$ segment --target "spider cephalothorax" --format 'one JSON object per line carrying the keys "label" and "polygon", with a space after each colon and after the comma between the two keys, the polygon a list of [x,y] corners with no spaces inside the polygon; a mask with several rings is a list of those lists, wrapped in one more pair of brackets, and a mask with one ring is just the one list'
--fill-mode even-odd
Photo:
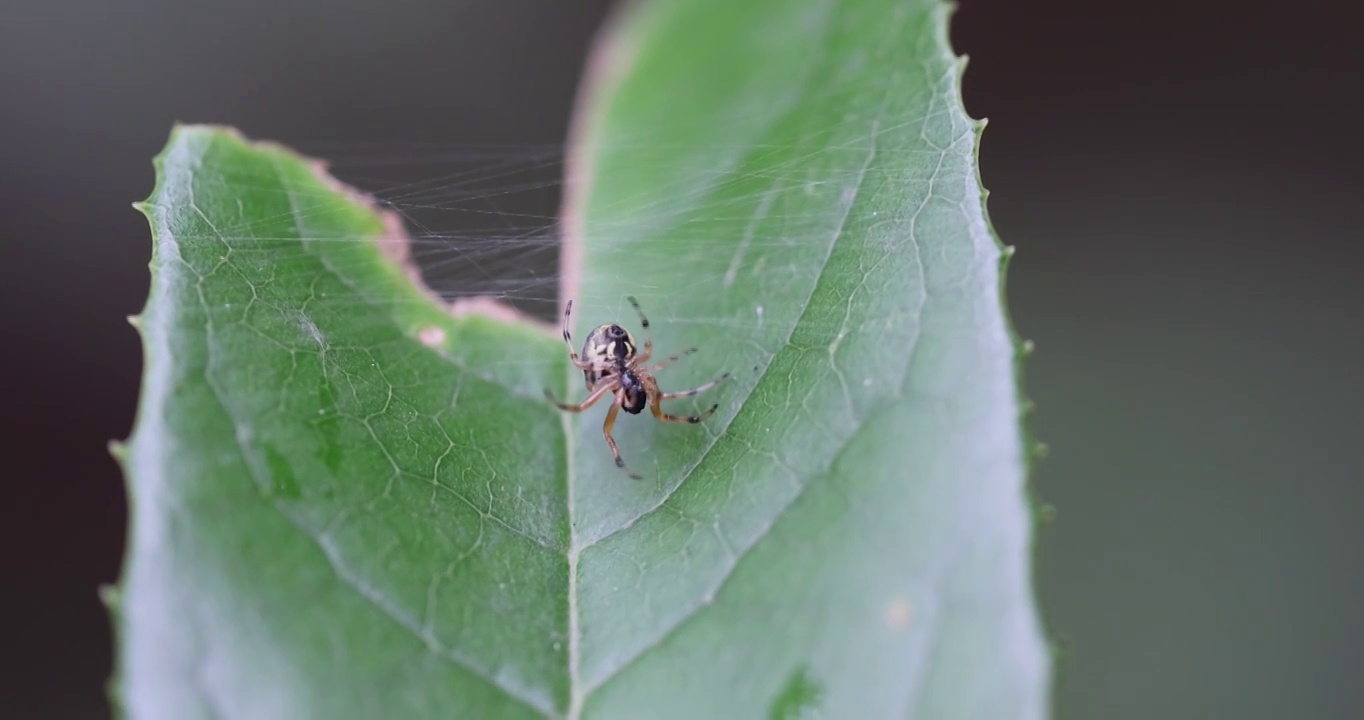
{"label": "spider cephalothorax", "polygon": [[611,433],[619,409],[624,409],[627,413],[638,414],[648,405],[657,419],[672,422],[698,423],[715,412],[719,405],[713,405],[701,415],[677,416],[662,412],[660,400],[690,397],[712,388],[727,377],[728,372],[692,390],[665,393],[659,390],[654,372],[697,350],[692,348],[647,367],[641,365],[651,357],[652,347],[648,321],[634,297],[627,297],[638,314],[645,336],[645,341],[642,353],[638,352],[633,337],[621,326],[613,323],[599,326],[590,333],[584,343],[581,357],[574,351],[568,328],[572,305],[570,300],[565,310],[563,322],[563,337],[574,365],[583,371],[588,397],[578,405],[559,403],[547,389],[544,394],[557,406],[566,411],[579,412],[588,408],[608,394],[613,395],[613,403],[607,414],[603,429],[603,434],[618,467],[634,478],[641,477],[627,469]]}

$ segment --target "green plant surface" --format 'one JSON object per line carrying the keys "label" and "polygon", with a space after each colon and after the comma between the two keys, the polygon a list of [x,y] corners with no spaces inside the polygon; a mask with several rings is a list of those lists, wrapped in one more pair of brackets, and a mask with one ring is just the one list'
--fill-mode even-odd
{"label": "green plant surface", "polygon": [[485,302],[446,308],[415,281],[400,224],[290,151],[207,126],[178,127],[157,161],[158,185],[144,205],[154,237],[150,299],[137,321],[147,358],[136,429],[118,453],[128,479],[133,517],[123,581],[109,594],[120,643],[114,702],[134,718],[563,717],[791,717],[1040,718],[1046,716],[1050,665],[1029,588],[1030,518],[1013,344],[1001,303],[1001,250],[987,224],[975,161],[979,126],[960,107],[960,65],[946,43],[947,6],[926,0],[758,1],[689,0],[630,4],[599,40],[575,127],[565,206],[564,290],[575,302],[575,339],[600,322],[621,321],[643,338],[625,296],[635,294],[651,317],[657,359],[695,345],[700,351],[659,374],[665,390],[688,388],[726,370],[733,377],[698,399],[668,401],[674,412],[718,402],[718,413],[700,425],[659,424],[646,414],[622,418],[616,435],[627,462],[645,478],[631,481],[614,467],[600,432],[605,403],[581,415],[563,415],[542,398],[543,387],[575,401],[586,395],[556,330]]}

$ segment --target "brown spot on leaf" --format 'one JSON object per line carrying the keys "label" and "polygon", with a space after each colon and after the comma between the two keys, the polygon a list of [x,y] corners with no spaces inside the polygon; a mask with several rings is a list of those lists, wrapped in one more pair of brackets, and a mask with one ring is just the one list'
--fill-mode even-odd
{"label": "brown spot on leaf", "polygon": [[418,337],[421,342],[428,347],[438,347],[444,344],[446,337],[446,332],[442,328],[434,326],[428,326],[423,328],[419,332]]}
{"label": "brown spot on leaf", "polygon": [[908,598],[901,597],[893,599],[885,608],[885,621],[890,628],[896,630],[906,630],[912,622],[912,606]]}

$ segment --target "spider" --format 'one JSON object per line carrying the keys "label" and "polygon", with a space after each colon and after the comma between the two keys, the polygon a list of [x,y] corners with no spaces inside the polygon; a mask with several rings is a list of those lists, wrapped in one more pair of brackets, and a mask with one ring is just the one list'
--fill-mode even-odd
{"label": "spider", "polygon": [[654,417],[661,421],[698,423],[712,415],[718,407],[716,403],[700,415],[680,416],[662,412],[661,400],[691,397],[714,387],[727,378],[730,373],[725,373],[695,388],[677,392],[662,392],[653,373],[697,351],[694,347],[647,367],[641,365],[651,357],[653,349],[648,320],[634,297],[626,297],[637,313],[646,337],[642,353],[637,354],[634,339],[623,327],[614,323],[598,326],[588,335],[582,350],[582,359],[574,349],[569,330],[572,301],[568,302],[563,318],[563,337],[573,365],[582,370],[589,395],[578,405],[568,405],[557,400],[549,389],[545,389],[546,398],[562,410],[576,413],[587,409],[608,394],[615,396],[603,425],[603,435],[618,468],[635,480],[642,477],[627,468],[611,433],[619,410],[638,415],[649,404]]}

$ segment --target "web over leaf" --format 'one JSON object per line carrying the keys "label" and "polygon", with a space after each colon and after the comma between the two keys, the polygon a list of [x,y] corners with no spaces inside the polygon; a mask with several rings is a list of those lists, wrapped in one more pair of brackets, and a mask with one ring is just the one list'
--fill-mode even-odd
{"label": "web over leaf", "polygon": [[564,224],[563,295],[575,298],[575,335],[605,321],[633,322],[626,295],[639,296],[661,357],[694,346],[700,351],[659,374],[665,390],[689,387],[727,370],[732,379],[710,394],[721,408],[700,426],[655,423],[647,413],[620,421],[616,437],[643,481],[621,475],[601,439],[602,411],[562,415],[540,393],[581,399],[582,377],[547,324],[483,302],[447,307],[418,284],[402,222],[291,152],[210,127],[178,127],[158,161],[158,186],[144,207],[155,235],[151,297],[139,323],[148,357],[137,427],[121,457],[135,502],[128,560],[118,598],[120,704],[134,717],[789,717],[812,711],[829,717],[1040,718],[1046,714],[1047,661],[1028,585],[1029,525],[1012,342],[1000,302],[1001,251],[987,225],[975,163],[978,126],[960,108],[960,66],[946,45],[946,6],[927,1],[731,2],[640,3],[618,18],[598,49],[570,151]]}

